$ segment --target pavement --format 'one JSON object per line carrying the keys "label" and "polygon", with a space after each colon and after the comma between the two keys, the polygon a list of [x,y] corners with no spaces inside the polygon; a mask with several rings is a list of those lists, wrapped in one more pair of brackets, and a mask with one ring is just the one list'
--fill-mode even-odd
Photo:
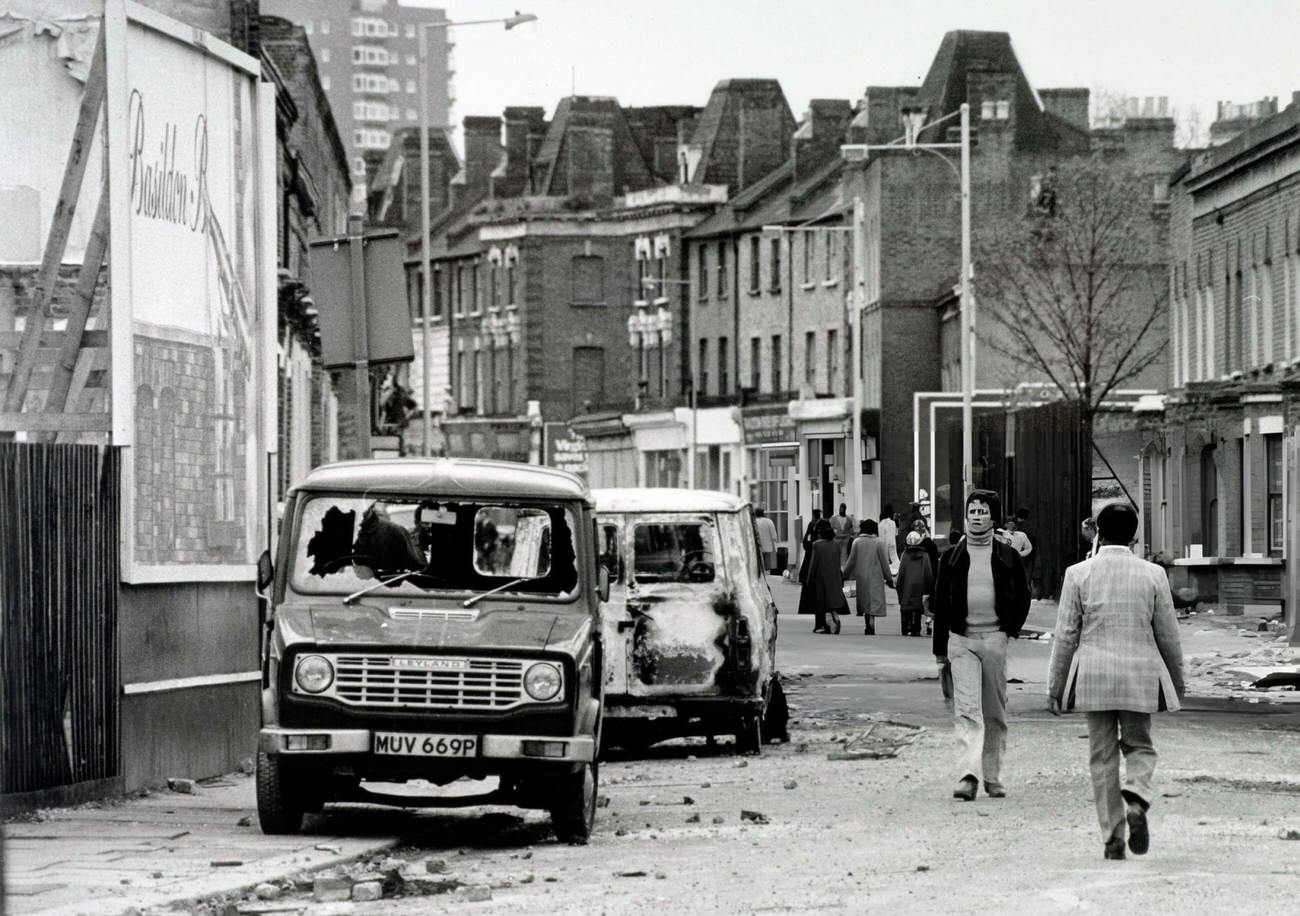
{"label": "pavement", "polygon": [[[829,850],[848,851],[864,829],[855,801],[865,791],[890,810],[905,810],[917,823],[889,843],[912,850],[933,868],[946,853],[912,835],[950,819],[943,769],[892,759],[840,783],[826,759],[876,721],[902,721],[925,728],[925,737],[903,755],[951,752],[950,711],[941,700],[928,639],[902,638],[895,604],[870,638],[862,634],[858,618],[848,617],[840,637],[811,634],[811,618],[796,616],[798,586],[776,580],[772,587],[782,613],[778,658],[792,706],[794,743],[769,747],[751,763],[733,758],[728,744],[678,743],[656,747],[642,758],[611,759],[603,767],[602,794],[611,799],[587,853],[555,843],[542,813],[470,808],[451,813],[350,806],[309,818],[303,836],[265,837],[256,826],[253,778],[239,773],[196,783],[192,794],[163,790],[69,808],[43,810],[5,825],[6,914],[110,914],[166,911],[224,913],[222,902],[250,898],[253,887],[270,881],[286,891],[310,886],[310,874],[340,872],[350,863],[372,863],[394,851],[407,857],[433,850],[449,855],[464,877],[497,889],[494,903],[455,903],[500,912],[581,910],[582,893],[597,893],[606,912],[644,912],[688,906],[700,912],[733,912],[740,901],[723,893],[729,886],[746,895],[746,856],[751,845],[799,861],[812,878],[827,864],[816,856],[819,815],[827,818]],[[1231,820],[1225,835],[1255,843],[1273,838],[1300,790],[1293,771],[1300,747],[1300,691],[1251,692],[1240,684],[1247,669],[1295,666],[1296,653],[1252,619],[1200,615],[1179,626],[1191,674],[1187,716],[1180,716],[1166,776],[1186,785],[1175,794],[1203,795],[1183,816],[1189,845],[1180,868],[1204,877],[1217,873],[1212,841],[1203,849],[1192,842],[1201,826]],[[1009,664],[1012,753],[1024,757],[1026,807],[1050,821],[1068,784],[1070,843],[1052,834],[1032,838],[1037,822],[1015,820],[1025,855],[1035,856],[1035,842],[1091,844],[1085,761],[1075,741],[1049,751],[1035,743],[1079,731],[1078,719],[1053,719],[1044,711],[1043,682],[1056,610],[1051,602],[1035,602],[1026,629],[1031,637],[1015,643]],[[888,875],[921,871],[899,851],[880,850],[856,871],[855,888],[870,874],[874,906],[891,900],[904,912],[927,899],[935,912],[962,911],[929,879],[917,879],[914,898],[900,898],[883,883]],[[1108,890],[1084,891],[1088,880],[1062,866],[1071,875],[1045,908],[1007,904],[1006,911],[1040,912],[1106,902]],[[1293,881],[1300,873],[1270,853],[1264,872],[1246,856],[1237,867],[1242,894],[1269,888],[1277,875]],[[786,906],[779,887],[770,888],[773,908],[788,911],[854,908],[850,892],[827,896],[825,883],[814,880],[801,904]],[[649,876],[689,874],[703,856],[727,868],[689,893]],[[762,835],[762,824],[740,819],[740,806],[760,808],[785,825]],[[389,900],[372,912],[427,912],[433,898],[405,910]],[[301,893],[285,912],[307,909],[311,897]],[[1042,889],[1031,883],[1022,889],[1028,902]],[[652,882],[631,885],[624,871]],[[850,876],[859,856],[844,858]],[[890,821],[871,830],[904,829]],[[1192,899],[1188,912],[1209,912]],[[1238,885],[1219,881],[1223,894]]]}

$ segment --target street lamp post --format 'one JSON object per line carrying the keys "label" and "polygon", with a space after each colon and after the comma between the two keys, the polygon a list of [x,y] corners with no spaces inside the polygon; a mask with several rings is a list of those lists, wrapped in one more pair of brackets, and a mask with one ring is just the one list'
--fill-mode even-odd
{"label": "street lamp post", "polygon": [[[970,130],[970,103],[962,103],[958,111],[950,113],[927,124],[923,124],[924,110],[904,110],[905,135],[887,144],[847,144],[840,147],[843,152],[868,154],[872,151],[897,150],[917,150],[932,153],[953,170],[961,184],[961,262],[958,289],[960,297],[960,356],[962,395],[963,498],[973,488],[973,401],[976,375],[975,314],[974,284],[971,249]],[[960,142],[920,143],[917,138],[924,132],[955,117],[960,117]],[[956,167],[940,150],[960,150],[960,168]]]}
{"label": "street lamp post", "polygon": [[421,23],[418,29],[418,59],[420,135],[421,247],[421,260],[422,388],[421,403],[423,438],[422,450],[425,457],[432,455],[431,422],[432,379],[431,372],[432,279],[430,239],[431,228],[429,170],[429,140],[428,41],[427,28],[447,29],[456,26],[502,23],[506,30],[537,19],[536,15],[518,12],[510,17],[455,22],[445,21]]}

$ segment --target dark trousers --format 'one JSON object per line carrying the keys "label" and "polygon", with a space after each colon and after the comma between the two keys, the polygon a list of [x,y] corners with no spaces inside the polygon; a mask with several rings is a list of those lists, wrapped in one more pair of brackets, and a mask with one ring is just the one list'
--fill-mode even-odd
{"label": "dark trousers", "polygon": [[901,608],[902,635],[909,636],[919,636],[921,632],[921,624],[922,608],[919,607],[915,608]]}

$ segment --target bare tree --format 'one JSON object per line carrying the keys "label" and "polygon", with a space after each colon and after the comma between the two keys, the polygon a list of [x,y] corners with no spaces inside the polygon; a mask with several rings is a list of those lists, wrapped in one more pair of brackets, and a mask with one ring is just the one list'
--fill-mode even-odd
{"label": "bare tree", "polygon": [[1153,176],[1129,170],[1114,160],[1097,156],[1065,162],[1042,176],[1027,209],[985,223],[976,237],[976,284],[980,302],[981,342],[1004,358],[1020,378],[1035,377],[1051,382],[1063,398],[1077,402],[1090,445],[1093,423],[1102,404],[1117,389],[1134,380],[1164,355],[1167,349],[1165,219],[1152,199]]}

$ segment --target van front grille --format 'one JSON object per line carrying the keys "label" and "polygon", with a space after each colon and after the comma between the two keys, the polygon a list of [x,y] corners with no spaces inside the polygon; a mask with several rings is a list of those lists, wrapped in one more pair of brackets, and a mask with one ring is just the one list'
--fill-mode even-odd
{"label": "van front grille", "polygon": [[453,710],[506,710],[529,702],[522,683],[526,663],[522,660],[485,657],[454,657],[421,655],[341,654],[330,658],[335,668],[335,683],[326,693],[346,704],[363,707]]}

